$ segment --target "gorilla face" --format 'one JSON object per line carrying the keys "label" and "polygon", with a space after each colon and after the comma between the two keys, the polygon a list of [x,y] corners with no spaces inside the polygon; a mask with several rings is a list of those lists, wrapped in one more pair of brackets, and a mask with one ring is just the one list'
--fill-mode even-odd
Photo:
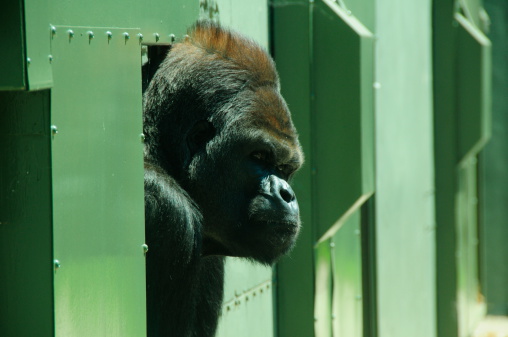
{"label": "gorilla face", "polygon": [[[188,192],[199,206],[205,220],[203,231],[204,235],[203,248],[205,254],[218,254],[251,258],[262,263],[271,264],[293,247],[300,228],[299,209],[296,197],[288,182],[302,164],[303,157],[294,127],[291,122],[288,110],[276,89],[270,93],[278,104],[272,105],[269,110],[260,110],[259,104],[253,104],[254,108],[243,112],[233,123],[227,124],[195,154],[188,168]],[[254,96],[247,95],[253,103],[260,94],[256,92]],[[267,97],[260,97],[265,103]]]}

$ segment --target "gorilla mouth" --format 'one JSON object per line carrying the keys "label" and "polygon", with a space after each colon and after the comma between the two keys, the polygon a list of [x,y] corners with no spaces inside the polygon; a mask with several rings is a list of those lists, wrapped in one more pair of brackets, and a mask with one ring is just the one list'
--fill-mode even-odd
{"label": "gorilla mouth", "polygon": [[270,229],[282,234],[285,233],[289,235],[293,234],[294,235],[295,235],[299,232],[300,226],[299,224],[295,222],[277,221],[266,221],[266,226]]}

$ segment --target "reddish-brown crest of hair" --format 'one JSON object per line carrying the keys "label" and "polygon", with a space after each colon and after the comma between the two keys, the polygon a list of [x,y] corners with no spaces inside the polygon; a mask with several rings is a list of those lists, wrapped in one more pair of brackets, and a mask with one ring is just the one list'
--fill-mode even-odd
{"label": "reddish-brown crest of hair", "polygon": [[254,41],[222,27],[210,21],[198,21],[189,31],[189,39],[184,43],[190,43],[217,57],[230,61],[241,69],[247,70],[253,76],[251,85],[255,86],[272,84],[276,86],[277,80],[277,76],[273,62],[264,49],[262,48]]}

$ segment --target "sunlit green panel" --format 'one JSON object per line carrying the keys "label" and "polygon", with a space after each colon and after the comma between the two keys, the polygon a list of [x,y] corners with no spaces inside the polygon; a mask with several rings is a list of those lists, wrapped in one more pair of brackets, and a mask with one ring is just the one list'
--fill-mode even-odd
{"label": "sunlit green panel", "polygon": [[363,321],[362,306],[362,259],[360,234],[360,211],[356,211],[331,238],[332,252],[333,284],[333,302],[332,307],[333,329],[333,337],[363,337],[363,332],[362,325]]}
{"label": "sunlit green panel", "polygon": [[125,33],[134,38],[140,30],[56,26],[57,31],[52,41],[54,87],[51,94],[52,110],[51,121],[54,131],[52,139],[54,246],[54,256],[61,264],[54,277],[56,336],[143,336],[146,330],[145,309],[145,274],[143,250],[144,238],[143,168],[142,145],[140,45],[136,39],[126,39]]}
{"label": "sunlit green panel", "polygon": [[329,240],[325,240],[318,245],[315,250],[315,305],[314,304],[315,311],[314,315],[315,321],[315,337],[330,337],[334,336],[332,326],[332,319],[333,311],[332,307],[333,303],[333,293],[334,289],[332,269],[333,253],[333,243]]}
{"label": "sunlit green panel", "polygon": [[476,157],[470,157],[458,171],[457,211],[457,293],[458,323],[459,337],[465,337],[469,336],[485,313],[485,305],[483,302],[479,281],[478,248],[478,223],[477,162]]}
{"label": "sunlit green panel", "polygon": [[370,31],[374,31],[375,17],[375,0],[338,0],[337,2],[341,7],[345,9],[347,14],[354,16],[366,26]]}
{"label": "sunlit green panel", "polygon": [[317,238],[322,240],[330,236],[340,227],[350,214],[360,206],[372,195],[374,188],[373,113],[373,38],[371,32],[354,17],[349,15],[334,2],[324,1],[316,1],[313,11],[313,106],[314,151],[315,175]]}

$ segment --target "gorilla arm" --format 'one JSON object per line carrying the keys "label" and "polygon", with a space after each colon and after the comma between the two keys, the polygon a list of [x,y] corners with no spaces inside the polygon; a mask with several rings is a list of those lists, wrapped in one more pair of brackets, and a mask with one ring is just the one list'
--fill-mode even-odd
{"label": "gorilla arm", "polygon": [[187,336],[188,331],[193,336],[211,336],[216,328],[218,316],[222,302],[223,268],[223,257],[213,256],[201,258],[201,236],[202,216],[194,202],[175,180],[158,167],[151,164],[145,164],[145,207],[146,241],[149,247],[146,259],[147,287],[147,315],[149,322],[148,327],[150,336]]}

